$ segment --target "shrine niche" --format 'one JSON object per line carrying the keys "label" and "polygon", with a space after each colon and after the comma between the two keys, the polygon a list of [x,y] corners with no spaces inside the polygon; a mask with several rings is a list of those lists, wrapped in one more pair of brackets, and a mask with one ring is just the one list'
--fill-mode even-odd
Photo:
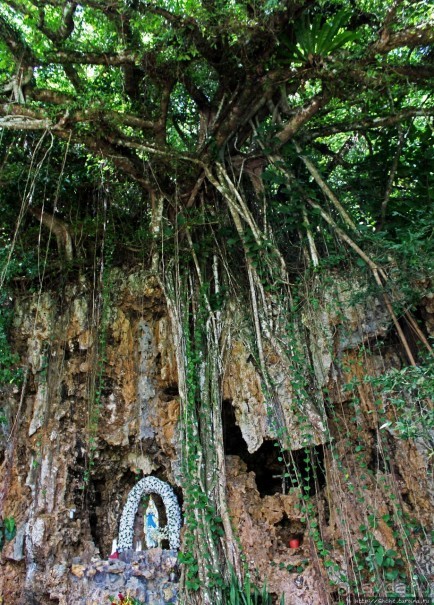
{"label": "shrine niche", "polygon": [[161,528],[159,524],[159,516],[154,500],[150,497],[145,513],[145,540],[147,548],[156,547],[162,539],[168,539],[170,549],[177,550],[180,546],[181,512],[177,498],[170,485],[156,477],[148,476],[139,481],[132,489],[129,494],[123,510],[120,522],[117,551],[120,552],[133,549],[134,533],[134,523],[142,497],[149,494],[155,494],[161,497],[165,509],[167,520],[167,527]]}

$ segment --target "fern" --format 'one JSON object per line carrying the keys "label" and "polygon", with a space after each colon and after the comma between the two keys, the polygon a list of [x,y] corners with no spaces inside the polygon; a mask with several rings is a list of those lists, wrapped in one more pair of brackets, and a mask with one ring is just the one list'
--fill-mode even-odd
{"label": "fern", "polygon": [[292,43],[287,35],[282,35],[280,41],[285,48],[280,48],[280,58],[285,62],[291,62],[295,60],[299,60],[304,62],[311,61],[312,57],[326,57],[339,50],[346,45],[359,39],[360,34],[346,29],[350,16],[347,11],[341,10],[331,20],[324,22],[321,14],[315,15],[312,22],[305,16],[301,21],[300,27],[295,32],[296,43]]}

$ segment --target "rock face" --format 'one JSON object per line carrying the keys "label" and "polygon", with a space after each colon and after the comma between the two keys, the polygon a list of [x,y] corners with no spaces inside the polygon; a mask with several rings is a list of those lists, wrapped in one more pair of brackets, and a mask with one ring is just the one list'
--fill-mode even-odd
{"label": "rock face", "polygon": [[[9,423],[2,426],[1,516],[14,518],[18,530],[15,538],[3,549],[0,573],[0,594],[6,604],[51,603],[50,595],[61,569],[69,570],[74,557],[108,557],[117,534],[120,515],[128,493],[141,476],[150,474],[173,483],[177,446],[175,430],[179,412],[179,403],[176,398],[176,368],[160,291],[153,281],[136,275],[125,278],[115,272],[111,277],[112,294],[106,310],[109,326],[103,336],[92,306],[96,303],[86,282],[67,287],[64,292],[47,294],[17,302],[15,318],[15,346],[28,366],[22,390],[1,387],[2,405]],[[97,350],[104,358],[104,368],[98,367]]]}
{"label": "rock face", "polygon": [[[162,294],[156,282],[144,273],[124,274],[113,270],[104,304],[85,279],[62,289],[17,299],[12,341],[26,368],[22,387],[1,386],[0,462],[1,466],[0,514],[15,521],[17,533],[1,552],[0,592],[4,605],[88,605],[107,602],[108,595],[127,592],[150,604],[174,603],[178,596],[175,552],[158,550],[131,554],[124,560],[108,561],[128,493],[141,477],[151,475],[173,485],[181,506],[179,400],[176,363],[170,329]],[[369,579],[389,550],[395,563],[381,566],[385,589],[398,592],[400,582],[405,584],[409,568],[417,569],[419,586],[427,586],[432,579],[431,550],[426,538],[433,522],[434,495],[427,478],[432,471],[432,436],[419,432],[417,439],[403,438],[396,423],[396,394],[381,394],[369,377],[381,377],[389,368],[402,369],[404,361],[399,345],[390,341],[390,322],[380,302],[366,297],[353,308],[348,291],[357,289],[353,283],[335,280],[330,288],[323,287],[316,306],[306,310],[303,321],[308,346],[303,354],[310,356],[316,385],[305,383],[311,400],[305,414],[309,419],[310,444],[307,448],[295,381],[272,342],[264,343],[266,362],[291,439],[285,437],[283,450],[275,445],[280,437],[269,416],[269,404],[260,371],[241,332],[233,337],[223,382],[223,419],[227,469],[228,501],[232,522],[255,583],[266,581],[269,591],[292,605],[332,603],[340,594],[351,594],[356,582],[370,595],[373,587]],[[361,562],[367,540],[375,540],[377,559]],[[404,392],[400,409],[403,414],[412,401]],[[428,297],[425,315],[430,321],[432,300]],[[379,341],[387,336],[389,343],[379,352]],[[138,518],[135,531],[143,531],[143,522]],[[293,539],[300,541],[296,548],[289,546]],[[429,406],[426,398],[416,405]]]}
{"label": "rock face", "polygon": [[[307,603],[314,605],[321,605],[326,602],[324,580],[311,557],[312,545],[308,534],[306,522],[303,518],[300,489],[295,489],[286,495],[278,493],[261,497],[257,489],[253,472],[248,472],[245,464],[237,457],[228,457],[228,501],[252,575],[267,579],[267,585],[271,593],[278,595],[285,593],[285,603],[300,605]],[[299,548],[291,548],[289,544],[296,537],[300,543]]]}

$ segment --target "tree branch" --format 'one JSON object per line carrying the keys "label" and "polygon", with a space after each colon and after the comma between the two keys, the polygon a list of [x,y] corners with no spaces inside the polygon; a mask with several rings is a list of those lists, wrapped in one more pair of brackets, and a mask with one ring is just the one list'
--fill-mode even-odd
{"label": "tree branch", "polygon": [[434,108],[430,108],[424,109],[412,107],[413,108],[407,108],[395,114],[387,116],[370,118],[366,118],[353,122],[340,122],[332,126],[328,126],[307,132],[301,137],[305,141],[309,141],[321,137],[331,136],[335,134],[343,132],[356,131],[391,126],[416,116],[427,117],[434,115]]}
{"label": "tree branch", "polygon": [[29,208],[29,212],[36,218],[55,235],[60,256],[65,258],[68,262],[73,260],[73,252],[72,239],[67,224],[63,221],[45,211],[41,208]]}
{"label": "tree branch", "polygon": [[[150,146],[135,144],[128,144],[120,138],[105,136],[79,134],[73,131],[68,121],[68,114],[64,115],[59,121],[55,122],[35,111],[22,106],[8,103],[0,106],[0,124],[0,128],[6,128],[10,130],[49,130],[63,140],[72,140],[77,143],[81,143],[88,149],[101,156],[109,158],[121,172],[130,176],[147,191],[152,191],[153,187],[144,175],[142,161],[136,156],[131,156],[125,151],[121,151],[120,145],[126,149],[147,150],[158,154],[158,150]],[[173,157],[172,152],[167,152],[167,157]]]}
{"label": "tree branch", "polygon": [[76,69],[74,65],[70,64],[65,64],[63,67],[65,74],[77,92],[80,92],[84,90],[83,82],[82,82]]}
{"label": "tree branch", "polygon": [[389,75],[394,74],[413,81],[424,80],[434,80],[434,65],[393,65],[389,64],[384,67],[385,72]]}
{"label": "tree branch", "polygon": [[45,36],[56,45],[58,45],[65,41],[72,33],[74,29],[74,20],[73,18],[77,7],[77,3],[73,1],[67,1],[63,7],[62,14],[62,22],[58,29],[55,31],[51,29],[46,25],[45,18],[45,6],[39,6],[39,22],[38,27]]}
{"label": "tree branch", "polygon": [[396,48],[405,47],[412,48],[429,45],[434,42],[434,29],[432,25],[425,25],[421,26],[415,26],[393,33],[389,33],[386,29],[381,38],[372,44],[368,52],[368,56],[372,56],[376,54],[385,54]]}
{"label": "tree branch", "polygon": [[277,134],[277,138],[280,142],[279,147],[291,139],[298,130],[314,115],[326,104],[329,98],[325,93],[316,96],[306,105],[299,109],[293,117],[287,122],[283,126],[282,130]]}
{"label": "tree branch", "polygon": [[[104,121],[108,122],[112,121],[119,125],[153,131],[156,126],[154,121],[144,119],[133,114],[126,114],[112,110],[102,108],[97,107],[70,112],[65,109],[65,120],[70,124],[81,122]],[[72,104],[76,100],[71,96],[57,91],[33,89],[30,96],[33,100],[45,103],[49,103],[57,105],[61,105],[65,108]]]}
{"label": "tree branch", "polygon": [[[130,64],[138,64],[140,58],[138,53],[131,51],[121,51],[117,53],[91,52],[85,52],[69,50],[58,50],[55,52],[48,53],[41,65],[48,65],[53,63],[58,64],[71,64],[94,65],[117,66],[122,66]],[[146,57],[141,59],[146,63]]]}
{"label": "tree branch", "polygon": [[63,41],[70,37],[74,29],[74,21],[73,19],[78,3],[73,1],[71,2],[66,2],[63,11],[63,21],[61,25],[56,33],[58,40]]}
{"label": "tree branch", "polygon": [[350,136],[336,153],[334,153],[330,150],[328,151],[332,154],[332,158],[328,164],[326,170],[326,178],[331,175],[335,168],[339,165],[345,166],[347,163],[344,159],[345,154],[351,149],[355,142],[355,138],[351,134]]}
{"label": "tree branch", "polygon": [[380,219],[378,227],[379,230],[382,230],[385,220],[388,203],[392,192],[393,185],[398,167],[399,161],[403,147],[405,138],[404,133],[401,126],[399,124],[399,136],[397,148],[393,160],[389,176],[383,201],[382,200],[381,208]]}
{"label": "tree branch", "polygon": [[24,106],[13,103],[0,104],[0,127],[12,130],[46,130],[52,128],[53,122],[44,115],[33,110],[31,110]]}
{"label": "tree branch", "polygon": [[9,49],[15,61],[19,67],[28,67],[36,64],[36,58],[31,49],[19,33],[7,20],[0,12],[0,37],[5,43]]}
{"label": "tree branch", "polygon": [[343,220],[347,227],[354,231],[357,231],[357,227],[342,205],[337,197],[324,180],[318,170],[310,160],[302,154],[302,151],[299,145],[294,141],[295,148],[300,158],[305,165],[311,175],[320,188],[323,193],[331,202]]}
{"label": "tree branch", "polygon": [[[70,125],[81,122],[113,122],[120,126],[127,126],[144,130],[155,131],[155,122],[150,120],[146,120],[133,114],[126,114],[98,107],[91,108],[78,111],[71,111],[66,108],[76,101],[72,96],[57,91],[38,89],[33,89],[29,95],[29,98],[38,102],[61,106],[61,114],[59,111],[59,121],[55,122],[44,114],[28,107],[18,106],[10,102],[0,105],[0,116],[4,116],[3,125],[7,128],[8,118],[11,124],[17,123],[19,118],[23,118],[23,122],[29,123],[29,120],[44,121],[44,128],[57,129],[60,121],[63,127],[67,122]],[[3,89],[9,91],[10,87]]]}
{"label": "tree branch", "polygon": [[163,146],[166,144],[166,139],[167,117],[169,106],[170,101],[170,97],[174,82],[172,81],[167,84],[163,89],[161,94],[160,107],[160,116],[155,125],[156,141],[158,145]]}
{"label": "tree branch", "polygon": [[[145,178],[142,162],[137,156],[129,157],[125,152],[123,153],[115,141],[106,140],[100,137],[80,136],[73,134],[72,140],[81,143],[90,150],[98,154],[111,160],[116,167],[123,173],[128,175],[136,181],[142,188],[150,193],[154,191],[154,187],[147,178]],[[70,134],[66,131],[60,131],[55,134],[63,139],[67,139]],[[128,149],[134,149],[131,145]],[[133,161],[137,158],[137,162]]]}

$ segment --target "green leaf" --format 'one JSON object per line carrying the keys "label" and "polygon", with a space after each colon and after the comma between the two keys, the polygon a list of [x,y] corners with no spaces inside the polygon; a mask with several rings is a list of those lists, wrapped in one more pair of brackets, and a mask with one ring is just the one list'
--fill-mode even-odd
{"label": "green leaf", "polygon": [[382,566],[385,552],[383,547],[381,545],[377,550],[375,554],[375,559],[378,565],[381,566]]}
{"label": "green leaf", "polygon": [[394,569],[392,570],[388,570],[385,574],[386,579],[390,581],[392,581],[396,580],[399,576],[399,571],[398,569]]}

